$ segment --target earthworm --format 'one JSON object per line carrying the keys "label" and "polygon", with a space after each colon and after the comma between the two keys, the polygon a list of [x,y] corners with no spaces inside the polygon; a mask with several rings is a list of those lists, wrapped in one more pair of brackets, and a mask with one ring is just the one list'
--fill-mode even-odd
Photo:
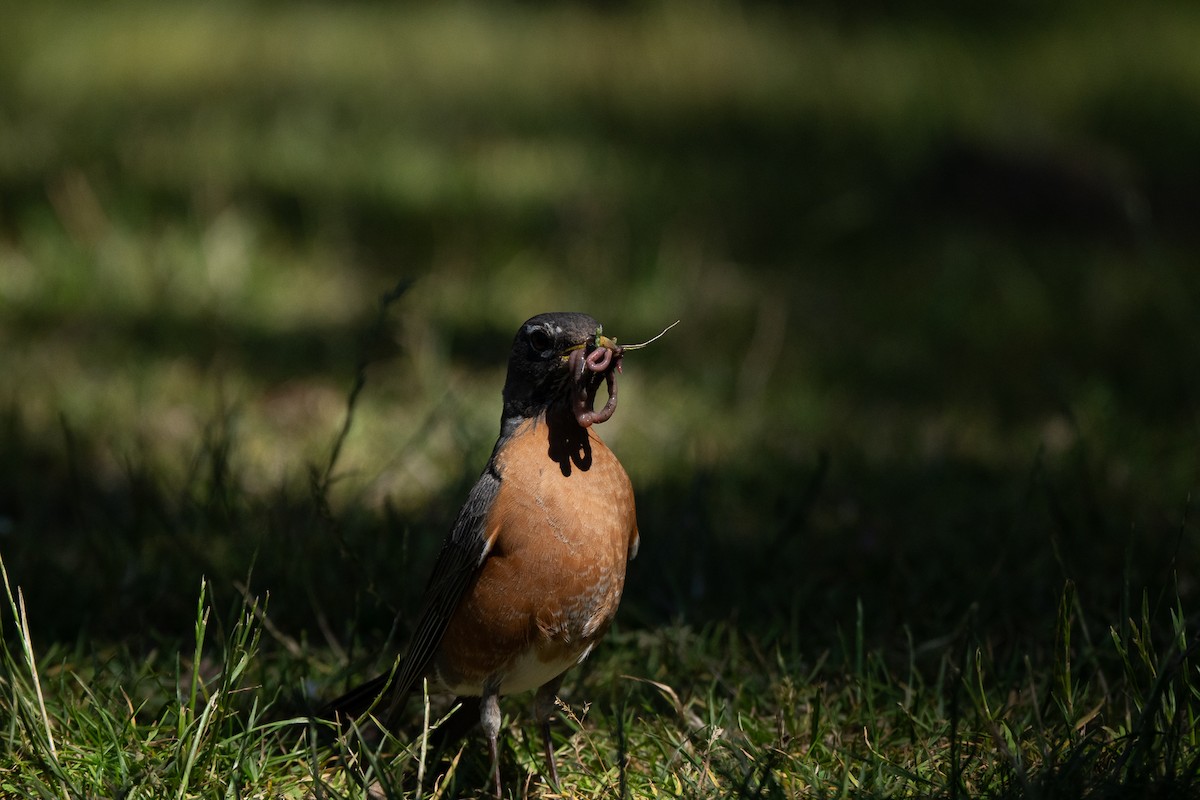
{"label": "earthworm", "polygon": [[607,369],[612,358],[613,351],[605,347],[597,347],[586,357],[586,361],[588,369],[594,372],[602,372]]}
{"label": "earthworm", "polygon": [[[614,414],[617,404],[616,374],[621,372],[623,354],[627,351],[643,348],[660,338],[669,330],[679,324],[678,320],[651,339],[638,344],[619,346],[611,339],[606,339],[608,346],[600,345],[601,331],[597,329],[596,344],[589,353],[583,348],[572,351],[568,363],[572,381],[571,408],[578,424],[584,428],[607,421]],[[600,411],[594,411],[594,402],[602,375],[607,385],[608,399]]]}
{"label": "earthworm", "polygon": [[[597,347],[585,355],[582,349],[573,351],[569,359],[569,366],[574,385],[572,393],[572,410],[578,424],[584,428],[607,421],[614,414],[617,404],[617,388],[614,374],[621,369],[621,353],[605,347]],[[608,398],[601,411],[594,411],[594,402],[602,374],[607,386]]]}

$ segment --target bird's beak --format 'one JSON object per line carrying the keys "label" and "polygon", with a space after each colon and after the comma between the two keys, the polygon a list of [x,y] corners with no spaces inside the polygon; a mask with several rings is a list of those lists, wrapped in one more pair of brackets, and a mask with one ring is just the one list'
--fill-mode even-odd
{"label": "bird's beak", "polygon": [[561,356],[565,361],[573,351],[584,350],[585,354],[593,351],[598,348],[603,348],[609,350],[618,356],[622,351],[622,347],[617,344],[616,338],[610,338],[598,332],[594,338],[594,343],[590,340],[574,345],[561,352]]}

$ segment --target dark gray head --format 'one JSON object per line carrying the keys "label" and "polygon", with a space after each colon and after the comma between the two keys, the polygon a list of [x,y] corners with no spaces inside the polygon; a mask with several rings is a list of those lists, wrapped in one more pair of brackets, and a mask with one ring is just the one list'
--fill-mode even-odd
{"label": "dark gray head", "polygon": [[537,416],[557,403],[569,401],[572,387],[571,353],[581,350],[587,352],[601,346],[615,348],[615,342],[600,334],[600,323],[589,315],[575,312],[551,312],[532,317],[521,326],[515,337],[509,360],[506,383],[503,391],[504,407],[502,425],[508,425],[510,421]]}

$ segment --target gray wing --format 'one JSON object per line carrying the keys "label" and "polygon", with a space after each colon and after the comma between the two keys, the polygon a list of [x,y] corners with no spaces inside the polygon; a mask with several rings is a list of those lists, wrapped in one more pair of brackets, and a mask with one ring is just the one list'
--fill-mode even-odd
{"label": "gray wing", "polygon": [[412,639],[401,666],[397,668],[386,718],[390,721],[399,710],[410,691],[414,690],[428,670],[431,662],[439,647],[449,622],[487,555],[489,547],[485,531],[487,519],[500,487],[500,479],[490,464],[471,490],[436,560],[424,594],[424,601]]}
{"label": "gray wing", "polygon": [[401,710],[408,695],[425,675],[446,631],[449,621],[479,569],[489,549],[485,530],[487,518],[500,487],[500,479],[490,461],[488,467],[473,487],[437,557],[425,591],[423,605],[407,653],[394,669],[354,688],[326,705],[319,715],[325,718],[358,718],[386,698],[387,706],[382,720],[390,726]]}

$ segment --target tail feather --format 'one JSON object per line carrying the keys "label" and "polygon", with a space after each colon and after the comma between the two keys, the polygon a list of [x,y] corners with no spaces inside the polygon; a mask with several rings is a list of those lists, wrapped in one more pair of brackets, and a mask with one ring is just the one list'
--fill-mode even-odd
{"label": "tail feather", "polygon": [[346,723],[359,719],[375,709],[386,711],[391,704],[389,698],[393,688],[392,684],[394,676],[394,672],[386,672],[357,686],[324,705],[318,712],[317,717]]}

